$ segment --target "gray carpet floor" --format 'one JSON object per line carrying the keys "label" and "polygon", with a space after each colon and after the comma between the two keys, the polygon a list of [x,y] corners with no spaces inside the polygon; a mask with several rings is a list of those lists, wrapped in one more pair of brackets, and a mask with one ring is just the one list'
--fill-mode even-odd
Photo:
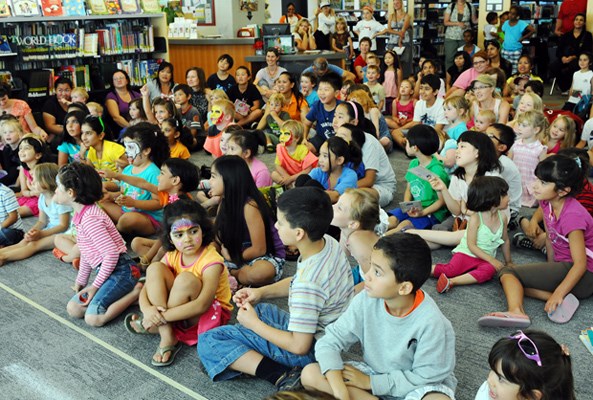
{"label": "gray carpet floor", "polygon": [[[184,347],[171,367],[156,370],[149,363],[158,343],[158,337],[131,335],[123,327],[123,315],[105,327],[89,328],[81,321],[71,320],[64,309],[72,293],[71,287],[76,273],[71,267],[56,260],[48,252],[0,268],[0,335],[2,342],[0,349],[0,398],[5,399],[170,399],[205,398],[214,400],[233,399],[260,399],[274,392],[273,386],[257,379],[238,379],[230,382],[212,383],[203,371],[194,347]],[[457,360],[455,373],[459,381],[457,399],[470,400],[489,373],[487,358],[490,349],[497,339],[511,333],[509,329],[483,329],[478,326],[477,319],[485,313],[505,309],[505,300],[497,281],[455,289],[443,296],[435,292],[435,279],[430,279],[422,288],[436,300],[445,315],[450,319],[457,334],[456,351]],[[533,322],[532,327],[549,333],[571,350],[578,399],[593,399],[591,379],[593,357],[578,339],[580,330],[593,324],[593,300],[583,301],[574,318],[565,325],[553,324],[545,315],[542,302],[526,299],[525,307]],[[398,178],[397,201],[401,200],[405,186],[403,177],[409,161],[402,153],[396,151],[389,156]],[[514,262],[519,264],[542,260],[544,256],[537,252],[512,249]],[[449,261],[451,248],[433,251],[433,262]],[[211,159],[202,153],[195,153],[191,159],[198,164],[210,163]],[[344,357],[355,359],[360,355],[360,347],[355,347]],[[273,155],[265,154],[260,157],[269,165],[273,165]],[[288,262],[286,277],[294,273],[294,264]],[[286,299],[274,302],[286,309]]]}

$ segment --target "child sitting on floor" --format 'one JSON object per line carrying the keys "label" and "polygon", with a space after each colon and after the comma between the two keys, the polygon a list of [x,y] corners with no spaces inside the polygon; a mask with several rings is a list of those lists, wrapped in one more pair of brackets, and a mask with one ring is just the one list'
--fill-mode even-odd
{"label": "child sitting on floor", "polygon": [[302,143],[305,141],[303,124],[299,121],[289,120],[283,123],[281,127],[280,143],[276,148],[276,158],[275,162],[276,168],[271,175],[273,181],[277,184],[285,186],[292,187],[297,178],[301,175],[308,174],[313,168],[317,166],[318,158]]}
{"label": "child sitting on floor", "polygon": [[[315,357],[318,363],[307,365],[302,373],[301,380],[305,388],[320,390],[340,398],[369,398],[370,393],[374,396],[415,399],[433,399],[454,398],[457,381],[454,374],[455,360],[455,334],[449,320],[443,315],[434,301],[420,288],[430,275],[431,253],[425,242],[417,236],[406,233],[396,233],[379,239],[373,248],[371,268],[365,277],[365,290],[354,298],[345,312],[332,324],[327,327],[325,334],[315,345]],[[363,344],[363,361],[343,363],[341,353],[357,342]]]}

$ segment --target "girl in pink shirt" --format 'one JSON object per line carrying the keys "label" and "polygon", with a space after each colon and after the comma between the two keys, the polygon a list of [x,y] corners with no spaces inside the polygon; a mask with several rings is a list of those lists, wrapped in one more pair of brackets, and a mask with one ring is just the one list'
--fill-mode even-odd
{"label": "girl in pink shirt", "polygon": [[227,150],[226,155],[237,155],[244,159],[248,166],[257,187],[259,188],[271,186],[273,183],[270,172],[265,164],[256,157],[260,145],[265,146],[266,142],[265,135],[260,131],[249,132],[251,131],[240,130],[232,133],[228,141]]}
{"label": "girl in pink shirt", "polygon": [[[138,298],[142,285],[137,283],[140,272],[126,252],[126,245],[110,218],[96,204],[103,196],[101,178],[96,170],[90,165],[75,162],[62,167],[56,180],[57,186],[54,197],[54,202],[72,207],[74,211],[73,223],[77,232],[77,242],[80,252],[80,264],[74,287],[76,293],[67,304],[67,311],[70,316],[76,318],[84,318],[87,324],[93,326],[101,326],[119,315]],[[88,285],[91,270],[99,270],[92,284]]]}

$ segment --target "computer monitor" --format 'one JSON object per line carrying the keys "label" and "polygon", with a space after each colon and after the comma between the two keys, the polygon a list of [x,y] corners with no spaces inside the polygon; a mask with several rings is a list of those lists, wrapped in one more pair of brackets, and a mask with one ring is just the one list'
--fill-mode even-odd
{"label": "computer monitor", "polygon": [[276,23],[272,24],[262,24],[262,33],[264,37],[269,36],[290,35],[291,31],[290,24],[283,24]]}
{"label": "computer monitor", "polygon": [[290,35],[266,36],[264,38],[264,51],[266,52],[268,48],[274,47],[278,49],[279,53],[284,54],[291,54],[295,52],[294,39],[294,35],[288,34]]}

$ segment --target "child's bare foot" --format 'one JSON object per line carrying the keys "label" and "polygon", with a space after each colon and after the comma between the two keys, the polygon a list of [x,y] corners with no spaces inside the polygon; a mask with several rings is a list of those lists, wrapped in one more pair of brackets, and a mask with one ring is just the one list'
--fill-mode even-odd
{"label": "child's bare foot", "polygon": [[181,348],[182,344],[179,341],[175,344],[166,345],[160,344],[156,352],[154,355],[151,362],[152,365],[158,367],[162,367],[171,365],[174,361],[175,357]]}

